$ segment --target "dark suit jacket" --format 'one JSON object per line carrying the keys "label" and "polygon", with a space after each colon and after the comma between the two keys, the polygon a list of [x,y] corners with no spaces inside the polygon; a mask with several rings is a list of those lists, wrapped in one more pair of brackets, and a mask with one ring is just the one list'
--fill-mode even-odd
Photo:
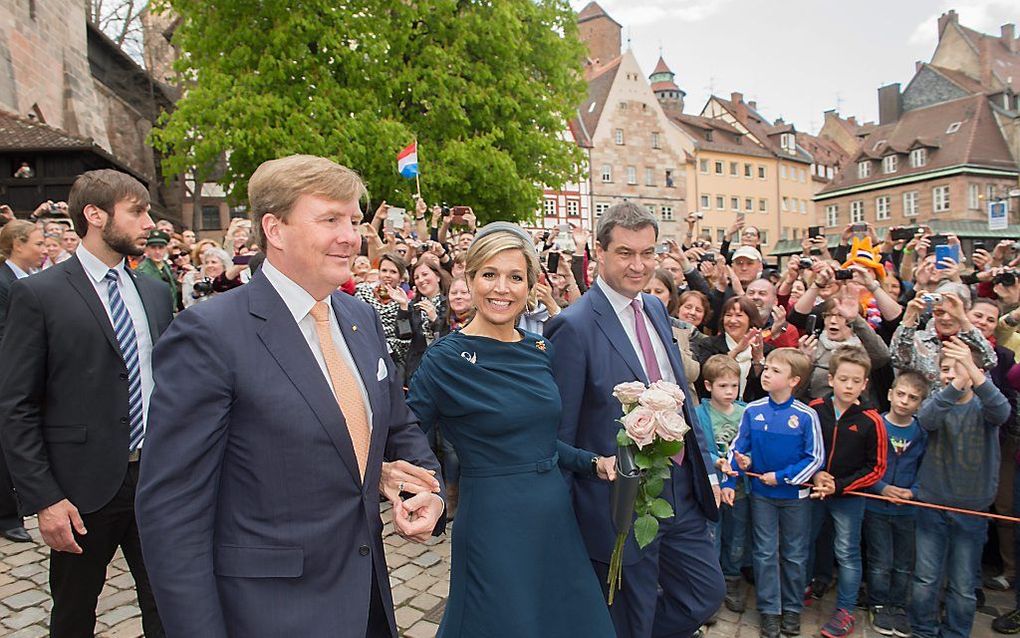
{"label": "dark suit jacket", "polygon": [[2,340],[9,302],[10,287],[17,280],[17,276],[5,261],[0,267],[0,342]]}
{"label": "dark suit jacket", "polygon": [[377,316],[371,307],[345,293],[332,294],[332,306],[367,391],[372,411],[373,428],[366,476],[362,482],[345,421],[329,385],[283,299],[261,271],[248,284],[181,312],[154,352],[155,383],[136,505],[137,517],[148,574],[168,636],[236,637],[365,637],[374,575],[396,637],[382,537],[378,487],[382,460],[399,458],[438,471],[440,467],[406,402]]}
{"label": "dark suit jacket", "polygon": [[[77,256],[12,284],[3,342],[0,348],[0,436],[23,514],[31,514],[66,498],[83,513],[92,513],[107,504],[122,485],[128,467],[129,421],[128,374],[109,316]],[[128,271],[141,298],[154,342],[173,319],[164,284]]]}
{"label": "dark suit jacket", "polygon": [[[562,417],[559,438],[566,443],[605,456],[616,455],[616,435],[621,427],[617,421],[622,413],[618,400],[611,395],[616,384],[637,380],[647,384],[647,379],[638,357],[610,302],[599,286],[593,284],[588,292],[545,325],[545,336],[553,343],[553,370],[563,403]],[[709,520],[718,520],[718,514],[707,470],[711,465],[708,449],[695,412],[695,406],[665,308],[659,299],[643,293],[644,310],[666,348],[677,383],[687,395],[683,411],[690,430],[685,437],[685,464],[690,463],[693,476],[693,492],[697,505]],[[608,563],[617,533],[610,519],[610,486],[607,482],[578,478],[573,481],[574,506],[589,553],[594,560]],[[679,502],[673,488],[674,482],[667,482],[662,497],[671,503],[676,511],[690,508],[692,504]],[[639,558],[632,535],[625,549],[624,562],[631,565]],[[674,473],[684,470],[672,466]]]}

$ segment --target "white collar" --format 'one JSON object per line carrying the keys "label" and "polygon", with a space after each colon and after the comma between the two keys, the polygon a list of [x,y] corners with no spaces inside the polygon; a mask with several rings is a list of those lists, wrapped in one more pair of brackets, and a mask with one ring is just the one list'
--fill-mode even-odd
{"label": "white collar", "polygon": [[301,322],[310,312],[317,302],[305,289],[284,274],[266,258],[260,268],[282,299],[297,323]]}
{"label": "white collar", "polygon": [[[600,276],[596,280],[596,285],[598,285],[607,298],[617,315],[621,314],[626,308],[630,307],[633,300],[620,293],[614,289]],[[639,293],[636,298],[643,309],[643,301]]]}
{"label": "white collar", "polygon": [[23,270],[19,267],[11,260],[5,260],[5,262],[15,275],[17,279],[21,279],[29,276],[29,273]]}
{"label": "white collar", "polygon": [[[102,282],[111,268],[104,263],[97,257],[85,248],[83,241],[77,248],[75,253],[87,274],[97,284]],[[127,276],[127,272],[124,258],[112,268],[119,271],[121,278]]]}

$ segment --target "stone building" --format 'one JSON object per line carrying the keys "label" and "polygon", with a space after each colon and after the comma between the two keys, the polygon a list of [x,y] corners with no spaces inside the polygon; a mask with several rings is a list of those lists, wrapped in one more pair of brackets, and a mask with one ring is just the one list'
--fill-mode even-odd
{"label": "stone building", "polygon": [[903,90],[898,83],[878,88],[879,123],[861,126],[826,112],[826,126],[844,147],[852,147],[852,139],[860,140],[844,170],[814,197],[823,214],[822,223],[835,230],[849,223],[868,222],[880,227],[921,224],[971,237],[987,236],[987,209],[989,202],[1006,199],[1010,204],[1012,221],[1017,219],[1016,181],[1020,175],[1020,114],[1017,95],[1020,91],[1020,47],[1011,24],[1004,25],[998,36],[981,33],[960,25],[955,11],[948,11],[938,20],[939,42],[930,62],[917,62],[914,76]]}

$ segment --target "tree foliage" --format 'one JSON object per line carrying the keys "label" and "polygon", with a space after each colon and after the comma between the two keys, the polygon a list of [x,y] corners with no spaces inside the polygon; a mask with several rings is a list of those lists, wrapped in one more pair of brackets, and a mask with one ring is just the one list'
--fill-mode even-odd
{"label": "tree foliage", "polygon": [[374,198],[408,203],[416,185],[396,173],[396,153],[417,138],[423,196],[429,201],[472,205],[480,219],[524,219],[537,210],[543,184],[557,186],[578,177],[581,155],[574,144],[562,138],[568,122],[585,91],[580,67],[583,54],[574,16],[566,0],[216,0],[165,0],[165,5],[182,18],[173,40],[182,52],[177,68],[185,82],[185,96],[153,133],[153,144],[165,154],[164,167],[168,174],[211,165],[226,152],[228,170],[221,181],[235,200],[244,201],[248,177],[262,161],[296,152],[328,156],[362,173]]}

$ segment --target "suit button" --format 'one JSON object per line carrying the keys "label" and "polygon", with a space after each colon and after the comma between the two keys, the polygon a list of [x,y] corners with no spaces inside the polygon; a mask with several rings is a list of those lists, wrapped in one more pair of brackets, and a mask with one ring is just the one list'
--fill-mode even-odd
{"label": "suit button", "polygon": [[127,424],[128,422],[128,418],[126,417],[121,417],[120,422],[123,424]]}
{"label": "suit button", "polygon": [[126,380],[128,379],[128,375],[125,373],[121,373],[120,372],[119,377],[122,380]]}
{"label": "suit button", "polygon": [[365,556],[369,555],[370,551],[369,547],[366,545],[361,545],[358,551],[361,556]]}

